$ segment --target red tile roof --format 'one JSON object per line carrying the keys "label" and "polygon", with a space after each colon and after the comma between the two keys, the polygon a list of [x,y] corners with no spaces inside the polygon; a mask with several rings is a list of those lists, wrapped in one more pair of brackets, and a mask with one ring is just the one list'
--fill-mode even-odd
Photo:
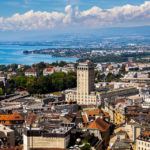
{"label": "red tile roof", "polygon": [[150,137],[150,131],[146,130],[142,132],[141,131],[141,135]]}
{"label": "red tile roof", "polygon": [[108,123],[99,118],[97,118],[97,119],[90,123],[87,128],[92,129],[97,129],[101,131],[102,132],[103,132],[107,131],[110,126]]}
{"label": "red tile roof", "polygon": [[54,71],[54,68],[45,68],[44,71]]}
{"label": "red tile roof", "polygon": [[94,115],[103,113],[100,109],[98,110],[87,110],[86,112],[88,116],[89,118],[89,116],[94,117]]}
{"label": "red tile roof", "polygon": [[38,69],[34,68],[30,68],[25,71],[26,72],[38,72]]}
{"label": "red tile roof", "polygon": [[1,115],[0,116],[0,120],[24,120],[22,116],[20,115],[18,114],[20,113],[14,112],[13,114]]}
{"label": "red tile roof", "polygon": [[121,103],[125,103],[126,100],[120,100],[116,101],[116,104]]}
{"label": "red tile roof", "polygon": [[104,116],[105,118],[109,118],[110,116],[108,112],[104,112]]}
{"label": "red tile roof", "polygon": [[6,125],[11,125],[10,121],[13,121],[24,120],[22,116],[18,114],[20,113],[17,112],[15,112],[12,114],[0,115],[0,121],[6,121],[1,123],[3,124]]}

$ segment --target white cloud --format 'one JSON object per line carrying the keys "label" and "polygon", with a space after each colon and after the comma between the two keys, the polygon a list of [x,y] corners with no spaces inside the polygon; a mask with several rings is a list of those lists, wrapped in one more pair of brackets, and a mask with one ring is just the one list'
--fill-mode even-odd
{"label": "white cloud", "polygon": [[66,6],[65,10],[66,14],[63,20],[64,25],[65,24],[70,23],[72,22],[73,14],[72,6],[71,5],[67,5],[69,6]]}
{"label": "white cloud", "polygon": [[78,7],[74,8],[73,9],[71,5],[66,6],[65,11],[64,13],[56,12],[43,12],[39,11],[35,12],[32,10],[27,12],[23,14],[19,14],[17,13],[8,18],[5,18],[1,17],[0,20],[0,30],[32,30],[51,29],[59,27],[68,27],[89,28],[96,28],[110,26],[117,26],[138,25],[150,25],[150,2],[148,1],[138,6],[130,5],[125,5],[120,7],[116,7],[109,9],[102,9],[96,6],[95,6],[88,10],[82,11],[80,11]]}

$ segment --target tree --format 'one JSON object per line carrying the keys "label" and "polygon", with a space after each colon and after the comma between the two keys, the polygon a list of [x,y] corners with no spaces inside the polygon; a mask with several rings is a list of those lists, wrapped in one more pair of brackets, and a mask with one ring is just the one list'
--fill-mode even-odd
{"label": "tree", "polygon": [[3,95],[4,93],[2,88],[0,88],[0,95]]}
{"label": "tree", "polygon": [[11,71],[16,71],[16,70],[18,67],[18,65],[14,63],[7,66],[8,70],[10,68],[13,70]]}
{"label": "tree", "polygon": [[13,79],[15,83],[15,87],[17,88],[21,88],[22,89],[26,88],[27,78],[28,77],[22,76],[18,76],[11,78]]}
{"label": "tree", "polygon": [[27,91],[31,94],[37,94],[38,86],[37,82],[37,78],[33,77],[32,77],[28,79],[26,87],[27,87]]}
{"label": "tree", "polygon": [[107,78],[106,76],[106,81],[109,82],[113,81],[115,78],[115,77],[112,73],[108,73]]}
{"label": "tree", "polygon": [[6,94],[11,94],[12,93],[12,89],[10,88],[8,88],[6,92],[8,93]]}
{"label": "tree", "polygon": [[16,87],[15,84],[15,80],[14,79],[11,79],[7,80],[7,88],[8,92],[7,93],[9,94],[14,91],[15,87]]}
{"label": "tree", "polygon": [[33,64],[33,67],[36,67],[40,70],[44,70],[42,69],[46,68],[46,64],[43,62],[41,62],[37,64]]}
{"label": "tree", "polygon": [[62,67],[66,65],[67,63],[64,61],[60,61],[59,64],[60,67]]}
{"label": "tree", "polygon": [[7,67],[4,65],[0,65],[0,71],[6,71]]}
{"label": "tree", "polygon": [[86,143],[85,144],[81,149],[82,150],[90,150],[90,144]]}
{"label": "tree", "polygon": [[68,88],[72,88],[76,86],[76,73],[71,71],[72,72],[68,72],[67,74],[63,72],[56,72],[50,75],[37,77],[32,77],[20,76],[12,77],[12,78],[8,80],[8,88],[9,88],[13,91],[18,88],[25,89],[31,94],[44,94],[57,91],[61,91],[66,89]]}

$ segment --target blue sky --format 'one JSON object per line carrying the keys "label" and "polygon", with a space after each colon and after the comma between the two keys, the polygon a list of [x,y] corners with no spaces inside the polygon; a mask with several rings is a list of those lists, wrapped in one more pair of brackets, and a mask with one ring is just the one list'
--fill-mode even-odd
{"label": "blue sky", "polygon": [[108,9],[117,6],[122,6],[128,4],[135,5],[139,5],[145,2],[144,0],[0,0],[0,16],[3,17],[7,17],[12,15],[16,13],[24,13],[30,10],[39,11],[50,11],[48,12],[55,11],[64,11],[64,8],[68,5],[77,6],[81,9],[79,10],[84,10],[89,9],[94,6],[97,6],[104,9]]}
{"label": "blue sky", "polygon": [[27,32],[28,35],[32,31],[39,33],[40,31],[52,33],[56,32],[57,33],[65,31],[72,32],[76,30],[80,30],[98,29],[106,27],[120,27],[141,26],[150,25],[150,1],[138,0],[0,0],[0,34],[4,36],[10,33],[17,33],[16,36],[17,36],[21,33]]}

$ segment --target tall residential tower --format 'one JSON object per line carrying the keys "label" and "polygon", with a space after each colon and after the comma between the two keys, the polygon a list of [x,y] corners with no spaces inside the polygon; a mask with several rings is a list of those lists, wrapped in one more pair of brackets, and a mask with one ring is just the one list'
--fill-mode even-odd
{"label": "tall residential tower", "polygon": [[91,62],[87,61],[84,63],[79,63],[78,67],[77,68],[77,89],[66,95],[66,100],[69,101],[77,101],[78,104],[82,104],[86,105],[95,104],[93,105],[100,104],[100,97],[98,96],[94,90],[95,89],[94,86],[94,66]]}

